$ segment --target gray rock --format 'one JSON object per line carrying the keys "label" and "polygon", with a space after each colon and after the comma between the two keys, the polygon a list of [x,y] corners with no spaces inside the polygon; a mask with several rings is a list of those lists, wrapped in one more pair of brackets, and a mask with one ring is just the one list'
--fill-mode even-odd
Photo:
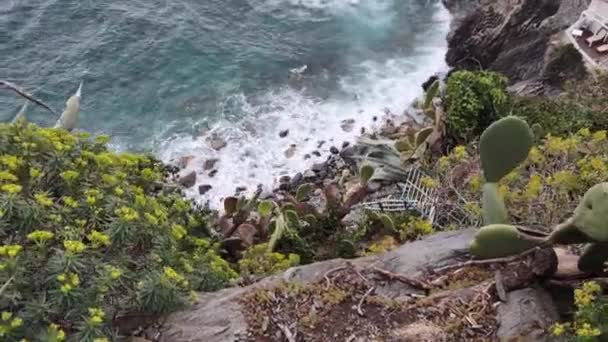
{"label": "gray rock", "polygon": [[289,159],[290,158],[294,156],[296,151],[296,145],[292,144],[289,148],[284,151],[284,153],[285,157]]}
{"label": "gray rock", "polygon": [[322,140],[317,143],[317,148],[321,148],[326,142],[325,140]]}
{"label": "gray rock", "polygon": [[315,150],[315,151],[312,152],[312,154],[318,157],[322,156],[321,155],[321,154],[320,152]]}
{"label": "gray rock", "polygon": [[327,167],[326,163],[316,163],[312,165],[311,170],[318,173],[319,172],[326,169]]}
{"label": "gray rock", "polygon": [[213,178],[218,172],[218,170],[216,169],[212,170],[211,170],[208,175],[209,177]]}
{"label": "gray rock", "polygon": [[243,186],[237,186],[235,189],[235,191],[237,194],[243,192],[247,190],[247,188]]}
{"label": "gray rock", "polygon": [[512,83],[521,81],[541,78],[548,61],[546,57],[555,35],[561,32],[576,21],[589,4],[590,0],[553,0],[540,3],[535,0],[515,0],[493,1],[465,0],[442,0],[456,18],[452,24],[452,29],[448,36],[448,50],[446,58],[449,65],[456,68],[497,71],[506,75]]}
{"label": "gray rock", "polygon": [[220,136],[216,134],[214,134],[208,139],[208,143],[211,148],[217,151],[218,151],[227,146],[227,142]]}
{"label": "gray rock", "polygon": [[178,183],[184,187],[186,188],[190,188],[195,185],[197,176],[195,171],[191,171],[191,172],[179,178]]}
{"label": "gray rock", "polygon": [[215,167],[216,163],[220,160],[217,158],[213,158],[206,160],[203,165],[203,170],[206,171],[211,170]]}
{"label": "gray rock", "polygon": [[499,305],[497,309],[498,319],[500,323],[497,333],[497,340],[504,341],[526,340],[535,341],[554,341],[554,339],[546,333],[551,325],[559,319],[558,313],[550,295],[545,290],[538,288],[528,288],[514,291],[507,294],[507,302]]}
{"label": "gray rock", "polygon": [[[352,260],[336,259],[289,269],[281,275],[270,277],[250,286],[231,288],[212,293],[201,293],[197,304],[183,311],[169,315],[162,327],[160,342],[190,342],[195,341],[216,342],[233,341],[247,333],[247,324],[240,307],[238,300],[253,289],[276,284],[282,280],[286,281],[311,282],[322,278],[330,270],[351,263],[358,267],[364,267],[372,265],[393,272],[404,274],[414,278],[429,266],[440,267],[444,265],[467,249],[468,244],[474,233],[475,229],[468,229],[456,232],[443,232],[418,241],[408,243],[390,252],[377,256],[366,257]],[[394,298],[413,291],[404,290],[405,286],[397,284],[400,288],[379,288],[377,292]]]}
{"label": "gray rock", "polygon": [[303,174],[302,173],[298,173],[294,175],[290,182],[293,187],[297,186],[302,182],[303,178]]}
{"label": "gray rock", "polygon": [[341,122],[341,127],[344,132],[351,132],[354,128],[355,120],[353,119],[346,119]]}
{"label": "gray rock", "polygon": [[289,130],[287,129],[288,130],[283,130],[279,132],[279,136],[280,138],[284,138],[287,137],[288,133],[289,135]]}
{"label": "gray rock", "polygon": [[180,157],[179,162],[178,160],[177,166],[181,169],[185,169],[194,158],[194,156],[190,155],[186,155],[188,156],[184,156]]}
{"label": "gray rock", "polygon": [[334,147],[336,146],[331,146],[333,147],[330,147],[330,152],[333,154],[338,154],[339,152],[338,148]]}
{"label": "gray rock", "polygon": [[342,143],[342,149],[347,148],[350,144],[350,143],[346,141]]}
{"label": "gray rock", "polygon": [[303,157],[304,160],[307,160],[311,158],[311,155],[309,154],[305,154]]}
{"label": "gray rock", "polygon": [[279,179],[279,183],[289,183],[291,181],[291,177],[286,175],[285,176],[281,176]]}
{"label": "gray rock", "polygon": [[316,175],[314,171],[310,170],[306,170],[303,174],[304,179],[310,180],[311,179],[316,177]]}
{"label": "gray rock", "polygon": [[208,184],[203,184],[198,187],[199,194],[202,195],[203,195],[212,189],[212,186]]}

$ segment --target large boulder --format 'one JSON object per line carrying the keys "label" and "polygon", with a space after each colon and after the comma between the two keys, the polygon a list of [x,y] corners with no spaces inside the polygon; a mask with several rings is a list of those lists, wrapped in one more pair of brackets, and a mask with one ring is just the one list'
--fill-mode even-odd
{"label": "large boulder", "polygon": [[[454,264],[455,260],[462,260],[466,253],[467,246],[475,231],[473,228],[460,231],[440,233],[415,242],[408,243],[390,252],[381,255],[349,260],[337,259],[289,269],[283,274],[267,278],[250,286],[225,289],[217,292],[200,294],[198,303],[186,310],[172,314],[165,321],[160,331],[160,341],[182,342],[203,341],[210,342],[233,341],[250,341],[253,337],[249,335],[248,317],[243,312],[240,300],[257,289],[267,289],[279,284],[283,281],[295,281],[301,283],[325,282],[328,274],[339,268],[352,267],[362,270],[376,268],[381,269],[390,274],[401,274],[413,279],[433,269]],[[507,302],[499,305],[497,312],[498,328],[497,337],[529,336],[539,340],[546,337],[542,330],[556,318],[551,299],[540,290],[534,289],[515,290],[507,294]],[[414,296],[426,296],[417,286],[397,281],[377,283],[375,293],[386,298],[399,299]],[[443,340],[445,333],[440,326],[423,320],[412,324],[397,327],[391,334],[395,335],[396,340],[403,341],[396,336],[433,336],[437,340]],[[487,283],[478,284],[473,287],[455,291],[466,298],[478,298],[479,289],[488,287]],[[440,293],[426,298],[439,298],[438,306],[430,305],[429,310],[434,310],[442,305],[444,296]]]}
{"label": "large boulder", "polygon": [[500,1],[478,0],[443,0],[445,4],[455,17],[448,39],[449,50],[446,57],[448,64],[454,67],[476,70],[481,68],[500,72],[508,76],[512,83],[542,78],[555,36],[574,23],[589,4],[591,0],[506,0]]}

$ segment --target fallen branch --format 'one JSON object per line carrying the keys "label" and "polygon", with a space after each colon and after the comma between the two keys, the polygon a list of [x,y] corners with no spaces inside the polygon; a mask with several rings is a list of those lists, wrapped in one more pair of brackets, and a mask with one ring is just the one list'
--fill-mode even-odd
{"label": "fallen branch", "polygon": [[511,256],[507,257],[483,260],[472,260],[442,267],[433,270],[433,273],[442,273],[450,270],[462,268],[472,266],[484,265],[498,263],[507,263],[515,261],[520,259],[528,255],[532,254],[541,249],[538,247],[534,248],[516,255]]}
{"label": "fallen branch", "polygon": [[277,323],[277,325],[284,335],[288,342],[296,342],[295,336],[286,325],[279,323]]}
{"label": "fallen branch", "polygon": [[37,104],[43,107],[55,115],[57,115],[55,111],[48,105],[42,101],[38,99],[33,97],[33,95],[29,93],[20,87],[12,83],[5,80],[0,80],[0,88],[4,87],[13,91],[17,94],[32,102]]}
{"label": "fallen branch", "polygon": [[350,266],[346,265],[348,266],[342,266],[331,269],[325,273],[324,277],[327,283],[328,288],[331,284],[331,281],[329,277],[332,274],[341,270],[348,268]]}
{"label": "fallen branch", "polygon": [[357,312],[360,316],[364,317],[364,313],[362,309],[362,305],[367,297],[375,290],[375,287],[371,286],[362,297],[359,302],[357,306]]}
{"label": "fallen branch", "polygon": [[410,278],[403,275],[391,272],[377,267],[373,267],[373,271],[381,275],[386,277],[390,280],[396,280],[416,288],[421,289],[425,291],[430,290],[431,286],[425,282],[420,280]]}

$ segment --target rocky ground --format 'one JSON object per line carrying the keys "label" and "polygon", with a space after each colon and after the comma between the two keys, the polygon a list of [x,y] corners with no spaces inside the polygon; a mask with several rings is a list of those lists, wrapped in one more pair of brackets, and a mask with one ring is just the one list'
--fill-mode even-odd
{"label": "rocky ground", "polygon": [[[553,281],[546,276],[554,273],[557,266],[557,256],[554,250],[537,250],[517,258],[479,262],[471,261],[466,249],[475,229],[465,229],[457,232],[444,232],[402,246],[386,254],[350,260],[336,259],[293,268],[283,273],[244,287],[235,287],[212,293],[201,294],[197,305],[168,317],[161,325],[151,327],[140,333],[147,338],[158,341],[347,341],[473,341],[518,340],[551,341],[546,329],[559,318],[552,298],[541,285]],[[498,2],[486,0],[443,0],[455,17],[449,41],[448,63],[457,68],[496,70],[503,73],[516,83],[515,87],[528,94],[550,93],[553,86],[545,83],[545,73],[551,58],[551,52],[562,31],[571,24],[588,5],[589,0],[507,0]],[[346,182],[353,177],[355,168],[347,153],[354,147],[345,145],[334,150],[325,163],[314,164],[311,169],[280,180],[277,189],[263,197],[278,197],[305,182],[321,185],[327,182]],[[407,125],[387,121],[375,135],[396,139],[407,131]],[[390,193],[392,185],[386,184],[373,189],[381,191],[375,195]],[[195,183],[189,174],[179,180],[185,186]],[[213,172],[214,160],[205,162],[206,171]],[[207,190],[204,186],[199,191],[203,193]]]}
{"label": "rocky ground", "polygon": [[198,304],[188,310],[171,315],[160,327],[146,331],[147,335],[162,341],[340,341],[487,341],[521,338],[537,341],[548,340],[545,331],[557,317],[556,309],[547,293],[534,285],[536,281],[552,271],[557,261],[552,250],[540,250],[521,257],[494,262],[470,262],[465,249],[475,230],[468,229],[457,232],[445,232],[422,240],[409,243],[383,255],[350,260],[332,260],[295,268],[247,287],[238,287],[201,295]]}

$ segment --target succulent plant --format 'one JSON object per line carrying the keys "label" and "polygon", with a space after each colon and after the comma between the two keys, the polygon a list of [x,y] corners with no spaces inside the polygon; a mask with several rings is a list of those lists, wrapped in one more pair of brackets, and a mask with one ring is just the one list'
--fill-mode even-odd
{"label": "succulent plant", "polygon": [[480,151],[481,163],[485,178],[487,182],[496,183],[501,179],[512,171],[520,164],[525,161],[532,146],[533,146],[534,136],[529,126],[524,120],[511,116],[501,119],[491,124],[483,133],[480,139]]}
{"label": "succulent plant", "polygon": [[573,216],[554,228],[551,234],[547,236],[540,234],[535,235],[530,231],[510,225],[500,224],[492,224],[481,228],[475,235],[469,249],[470,253],[476,257],[484,259],[502,257],[517,254],[536,246],[549,247],[562,244],[587,244],[578,262],[578,268],[584,272],[603,272],[604,264],[608,258],[608,227],[603,223],[608,221],[608,183],[600,183],[590,188],[585,194],[574,212]]}
{"label": "succulent plant", "polygon": [[503,257],[520,253],[529,249],[543,244],[545,240],[541,238],[531,236],[519,230],[515,226],[503,224],[493,224],[482,227],[475,235],[473,240],[470,245],[469,250],[472,254],[479,258],[486,259]]}
{"label": "succulent plant", "polygon": [[500,195],[497,184],[501,179],[512,171],[527,158],[529,152],[533,144],[534,137],[530,128],[526,122],[518,118],[510,116],[500,119],[489,126],[483,133],[480,140],[480,146],[481,164],[486,183],[483,188],[482,203],[482,211],[485,225],[494,224],[503,224],[507,223],[507,210],[503,200]]}

